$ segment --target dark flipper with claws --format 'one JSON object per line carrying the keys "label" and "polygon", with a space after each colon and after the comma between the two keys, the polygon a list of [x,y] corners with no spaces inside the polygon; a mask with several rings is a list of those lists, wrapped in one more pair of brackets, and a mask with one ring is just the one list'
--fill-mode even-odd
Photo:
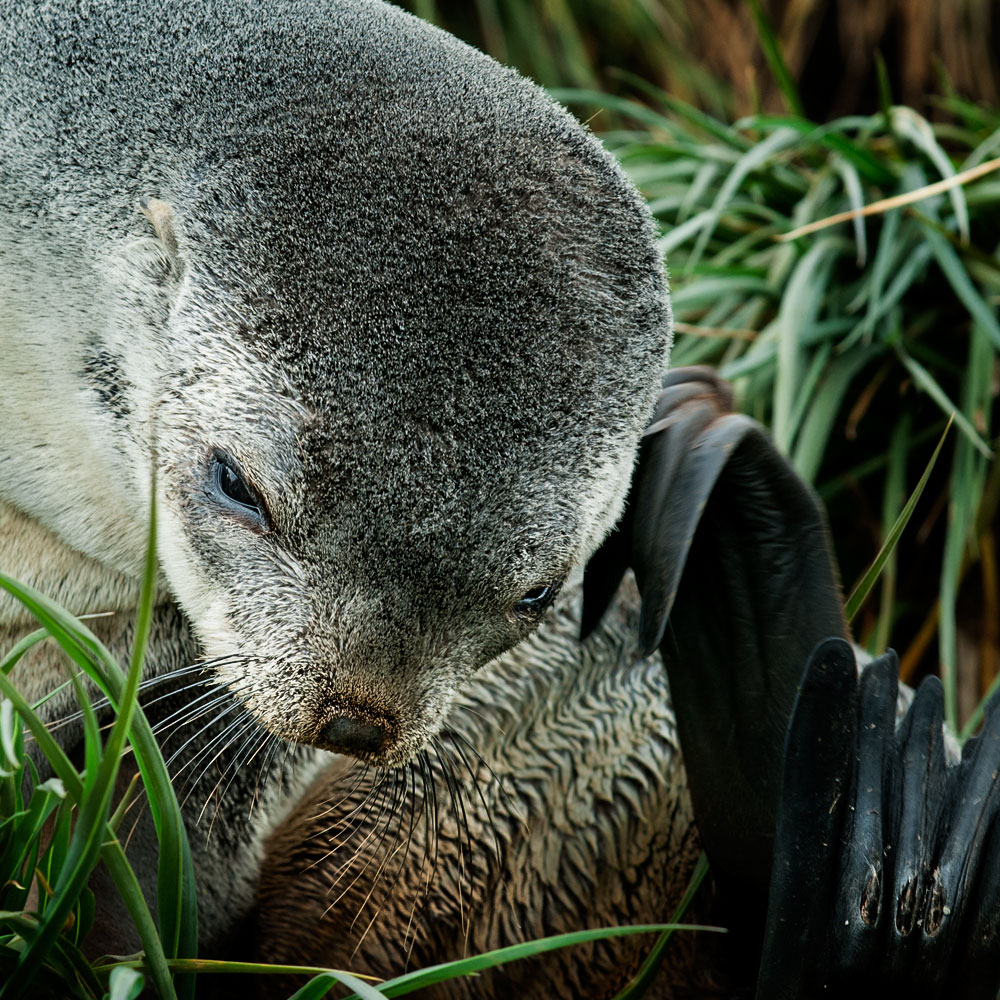
{"label": "dark flipper with claws", "polygon": [[947,767],[943,738],[941,685],[935,677],[925,680],[899,729],[895,729],[898,663],[891,651],[869,666],[858,681],[852,649],[839,639],[820,644],[809,663],[789,728],[780,803],[766,935],[758,988],[760,1000],[822,996],[937,998],[980,1000],[997,997],[1000,973],[1000,701],[991,704],[982,733],[966,744],[960,764]]}
{"label": "dark flipper with claws", "polygon": [[803,665],[820,639],[846,633],[839,589],[821,506],[754,420],[731,412],[731,391],[709,368],[681,368],[668,373],[655,415],[645,437],[626,516],[588,567],[585,583],[584,630],[598,619],[628,565],[633,567],[641,594],[643,641],[649,653],[659,647],[666,663],[698,826],[714,871],[744,882],[763,897],[767,889],[785,732]]}
{"label": "dark flipper with claws", "polygon": [[698,826],[717,880],[748,924],[760,914],[771,882],[757,997],[884,996],[995,998],[1000,977],[1000,705],[991,707],[982,736],[968,744],[960,766],[946,767],[939,684],[925,683],[897,733],[895,729],[897,690],[895,654],[886,654],[858,679],[853,651],[846,641],[839,585],[820,504],[755,422],[730,412],[730,390],[708,369],[678,369],[669,375],[645,440],[625,517],[588,567],[585,582],[584,633],[598,620],[628,565],[633,567],[643,600],[641,628],[647,652],[659,648],[667,667]]}

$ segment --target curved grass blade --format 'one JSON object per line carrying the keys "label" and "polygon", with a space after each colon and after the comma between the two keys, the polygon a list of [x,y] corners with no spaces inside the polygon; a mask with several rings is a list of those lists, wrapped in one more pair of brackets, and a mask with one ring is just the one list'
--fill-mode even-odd
{"label": "curved grass blade", "polygon": [[[823,125],[818,125],[808,119],[783,116],[758,115],[740,120],[740,128],[768,130],[779,128],[790,128],[799,132],[809,140],[810,144],[822,146],[840,155],[870,182],[881,187],[889,186],[897,180],[895,172],[867,148],[848,138],[841,130],[853,124],[854,119],[839,119]],[[871,119],[865,119],[863,124],[870,124]]]}
{"label": "curved grass blade", "polygon": [[761,6],[759,0],[747,0],[766,59],[791,111],[799,117],[805,117],[804,107],[793,77],[787,66],[780,48],[780,44],[772,26]]}
{"label": "curved grass blade", "polygon": [[[394,997],[404,995],[427,986],[566,947],[592,941],[644,933],[663,933],[667,931],[706,931],[716,933],[726,933],[724,928],[702,925],[691,925],[667,923],[600,928],[555,935],[520,944],[508,946],[475,956],[437,965],[405,974],[382,984],[378,989],[385,997]],[[347,1000],[360,1000],[356,994]]]}
{"label": "curved grass blade", "polygon": [[[27,809],[11,819],[16,821],[11,839],[5,846],[0,871],[0,888],[17,878],[32,850],[36,845],[46,822],[66,795],[65,789],[59,779],[50,779],[34,791]],[[5,701],[4,705],[9,705],[10,701]]]}
{"label": "curved grass blade", "polygon": [[[675,932],[669,929],[663,933],[654,945],[637,974],[616,996],[613,1000],[636,1000],[644,995],[653,981],[663,961],[667,944]],[[675,911],[671,922],[678,922],[686,912],[709,870],[709,862],[703,850],[700,855],[681,901]]]}
{"label": "curved grass blade", "polygon": [[939,171],[944,181],[948,183],[947,193],[950,200],[962,242],[967,244],[969,240],[969,217],[961,181],[956,174],[954,166],[949,156],[937,141],[933,129],[928,121],[911,108],[899,106],[892,108],[892,128],[897,135],[906,139],[927,156]]}
{"label": "curved grass blade", "polygon": [[137,1000],[145,983],[144,977],[134,969],[122,966],[116,966],[111,972],[109,979],[109,987],[107,1000]]}
{"label": "curved grass blade", "polygon": [[751,148],[739,158],[721,186],[711,206],[709,224],[702,228],[689,258],[685,263],[685,269],[693,269],[702,256],[710,238],[725,208],[739,189],[745,178],[754,171],[769,163],[776,154],[796,144],[799,140],[798,133],[792,129],[778,129],[764,140]]}
{"label": "curved grass blade", "polygon": [[[844,185],[844,189],[852,209],[858,212],[863,208],[863,194],[859,175],[857,169],[843,157],[835,157],[833,163],[837,172],[841,177]],[[863,220],[858,213],[852,221],[857,249],[856,261],[858,268],[863,268],[867,260],[867,243],[866,232]]]}
{"label": "curved grass blade", "polygon": [[913,377],[916,384],[926,392],[949,418],[954,420],[957,427],[975,448],[986,458],[992,458],[993,454],[991,450],[981,438],[969,420],[953,403],[930,373],[918,362],[898,345],[896,349],[901,360]]}
{"label": "curved grass blade", "polygon": [[937,460],[952,424],[950,418],[916,487],[894,523],[869,570],[863,576],[846,602],[845,613],[848,622],[852,621],[881,573],[883,568],[911,517]]}
{"label": "curved grass blade", "polygon": [[668,93],[636,74],[621,68],[613,68],[608,71],[609,76],[626,82],[640,93],[666,108],[675,115],[714,138],[743,151],[752,145],[751,141],[735,127],[711,116],[697,107]]}
{"label": "curved grass blade", "polygon": [[601,91],[579,88],[562,88],[555,87],[547,89],[549,94],[555,101],[564,104],[579,104],[594,105],[611,110],[635,120],[653,129],[658,129],[672,135],[677,129],[676,122],[637,101],[608,94]]}
{"label": "curved grass blade", "polygon": [[49,636],[48,629],[40,628],[24,637],[12,647],[8,653],[0,660],[0,673],[8,675],[16,664],[26,652]]}
{"label": "curved grass blade", "polygon": [[[931,224],[923,223],[924,238],[931,249],[941,269],[956,295],[965,306],[974,320],[979,323],[994,345],[1000,351],[1000,325],[994,311],[977,291],[958,255],[945,238]],[[1000,165],[1000,160],[996,161]]]}
{"label": "curved grass blade", "polygon": [[319,1000],[327,994],[332,987],[339,984],[349,987],[355,991],[354,995],[362,1000],[384,1000],[386,994],[347,973],[330,971],[321,973],[292,995],[288,1000]]}
{"label": "curved grass blade", "polygon": [[[351,975],[363,981],[370,981],[375,984],[381,984],[382,980],[378,977],[325,967],[289,965],[283,965],[249,962],[194,958],[190,959],[168,959],[169,969],[176,973],[221,974],[303,975],[318,975],[324,973]],[[118,961],[95,965],[94,969],[97,974],[103,974],[119,967],[126,967],[142,971],[147,968],[145,960],[141,958],[131,958]]]}
{"label": "curved grass blade", "polygon": [[[880,262],[879,257],[882,248],[881,241],[871,279],[869,307],[864,318],[840,345],[840,350],[847,351],[856,344],[858,340],[870,341],[877,325],[903,298],[922,275],[932,255],[930,248],[925,244],[920,244],[905,256],[888,288],[883,291],[882,283],[888,270],[888,253]],[[898,214],[894,213],[886,218],[898,220]],[[887,222],[886,229],[892,224]]]}

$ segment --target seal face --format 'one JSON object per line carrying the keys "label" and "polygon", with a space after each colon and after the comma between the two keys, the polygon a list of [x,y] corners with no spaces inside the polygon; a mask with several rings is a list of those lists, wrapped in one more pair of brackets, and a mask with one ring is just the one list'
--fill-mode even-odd
{"label": "seal face", "polygon": [[[529,634],[571,568],[588,557],[620,513],[637,442],[670,348],[669,307],[649,216],[611,157],[538,88],[440,31],[376,2],[242,4],[183,0],[151,13],[145,2],[37,4],[12,0],[0,26],[4,161],[0,169],[0,349],[23,376],[0,406],[0,498],[79,552],[128,577],[138,572],[151,468],[156,466],[163,576],[225,683],[273,734],[386,764],[403,762],[437,731],[456,692],[475,670]],[[91,585],[73,611],[96,610]]]}

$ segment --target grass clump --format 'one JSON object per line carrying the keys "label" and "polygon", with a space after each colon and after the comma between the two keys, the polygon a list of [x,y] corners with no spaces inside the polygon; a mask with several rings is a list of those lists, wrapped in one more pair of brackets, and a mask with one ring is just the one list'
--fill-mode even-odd
{"label": "grass clump", "polygon": [[[149,980],[161,998],[193,997],[191,977],[173,978],[167,959],[195,955],[197,918],[193,870],[187,836],[167,770],[149,725],[138,706],[138,690],[154,604],[155,556],[155,518],[152,514],[132,661],[126,674],[85,626],[44,596],[0,573],[0,586],[25,605],[42,627],[13,648],[0,662],[0,733],[4,760],[0,781],[0,909],[0,969],[3,973],[2,1000],[41,996],[50,987],[56,996],[90,1000],[112,994],[117,998],[135,995],[143,986],[143,976],[131,971],[96,973],[78,948],[94,920],[95,901],[87,885],[92,870],[103,860],[143,943]],[[69,680],[79,701],[84,733],[81,768],[74,764],[46,728],[36,709],[25,701],[7,675],[33,645],[50,638],[59,645],[69,660]],[[131,744],[143,780],[160,845],[158,877],[158,921],[153,919],[117,834],[123,803],[113,803],[116,778],[127,741]],[[83,677],[90,677],[115,708],[115,720],[104,740]],[[41,783],[36,767],[24,752],[22,728],[27,727],[55,776]],[[37,905],[29,906],[34,882]]]}

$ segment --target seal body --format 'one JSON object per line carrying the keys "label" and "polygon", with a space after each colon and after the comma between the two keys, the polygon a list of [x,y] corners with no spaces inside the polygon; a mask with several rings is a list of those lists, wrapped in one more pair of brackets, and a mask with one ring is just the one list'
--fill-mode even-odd
{"label": "seal body", "polygon": [[[533,637],[482,670],[459,699],[437,743],[404,773],[374,774],[343,758],[324,769],[267,843],[258,898],[256,947],[259,958],[281,964],[345,968],[383,978],[554,934],[589,928],[668,921],[684,893],[699,850],[663,665],[658,655],[643,657],[639,645],[638,599],[630,585],[585,644],[579,643],[579,593],[573,591]],[[564,949],[431,987],[428,997],[614,997],[638,970],[654,938],[636,935]],[[698,935],[680,932],[672,941],[653,996],[707,995],[711,961]],[[287,997],[295,984],[264,978],[257,984],[261,997]]]}
{"label": "seal body", "polygon": [[[0,15],[0,348],[6,385],[0,400],[0,565],[80,613],[113,612],[97,629],[118,653],[127,649],[154,471],[163,598],[148,670],[173,675],[180,705],[196,700],[179,668],[205,660],[203,711],[174,717],[193,732],[175,766],[212,779],[190,800],[190,827],[214,793],[226,844],[194,838],[203,885],[226,872],[227,894],[202,909],[205,935],[213,941],[249,903],[260,840],[292,785],[277,780],[284,743],[352,753],[374,765],[400,765],[436,736],[456,696],[480,667],[529,635],[569,571],[587,558],[617,518],[670,343],[668,297],[647,211],[611,157],[538,88],[449,36],[374,0],[246,4],[190,0],[169,4],[11,1]],[[34,699],[63,679],[60,665],[41,649],[18,665],[20,682]],[[0,620],[8,640],[30,626],[23,613],[3,598]]]}

